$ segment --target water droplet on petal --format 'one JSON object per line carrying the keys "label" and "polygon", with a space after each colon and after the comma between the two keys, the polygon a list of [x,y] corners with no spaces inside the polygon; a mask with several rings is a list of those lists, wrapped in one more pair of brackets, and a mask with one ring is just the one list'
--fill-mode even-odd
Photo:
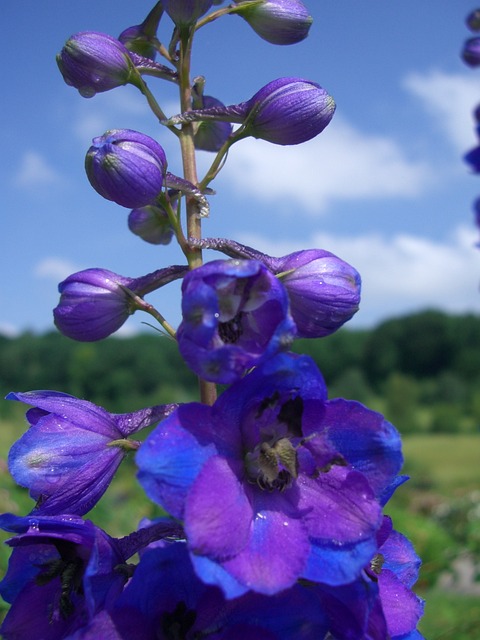
{"label": "water droplet on petal", "polygon": [[29,518],[28,522],[29,524],[29,531],[39,531],[39,522],[37,519],[33,518]]}

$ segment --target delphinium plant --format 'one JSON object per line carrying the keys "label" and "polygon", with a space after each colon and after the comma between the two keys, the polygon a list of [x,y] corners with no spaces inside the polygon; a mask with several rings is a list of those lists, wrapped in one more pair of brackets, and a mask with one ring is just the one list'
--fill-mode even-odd
{"label": "delphinium plant", "polygon": [[[354,268],[322,247],[275,258],[230,239],[201,237],[202,219],[209,214],[213,183],[232,146],[249,136],[280,145],[296,145],[319,135],[334,117],[335,101],[319,83],[294,76],[274,79],[243,102],[229,106],[204,93],[205,78],[191,78],[190,63],[195,33],[227,14],[238,14],[263,39],[275,45],[292,45],[307,37],[312,20],[301,0],[242,0],[220,8],[215,0],[161,0],[141,24],[125,29],[117,38],[93,31],[71,35],[57,58],[62,78],[87,98],[130,82],[143,94],[161,126],[158,141],[133,129],[110,130],[94,139],[84,161],[88,179],[98,194],[130,210],[128,228],[147,242],[161,245],[176,240],[183,257],[182,264],[162,267],[146,276],[131,278],[98,267],[75,273],[59,284],[60,300],[54,311],[55,324],[62,334],[81,341],[101,340],[118,330],[132,313],[143,310],[176,342],[186,364],[198,375],[200,401],[150,407],[127,414],[113,414],[85,399],[54,391],[13,392],[7,397],[28,404],[29,429],[11,449],[8,466],[17,483],[28,488],[36,504],[27,516],[0,515],[0,527],[14,534],[7,542],[13,550],[0,593],[11,606],[1,629],[5,640],[57,639],[192,640],[197,639],[416,640],[423,603],[412,590],[420,563],[410,542],[393,528],[387,502],[403,480],[400,434],[383,416],[354,401],[329,399],[321,372],[309,357],[289,351],[296,338],[321,338],[337,330],[358,311],[361,278]],[[138,480],[149,499],[163,509],[164,517],[139,522],[128,536],[116,539],[84,517],[101,498],[126,454],[135,453]],[[176,330],[145,297],[176,279],[182,279],[182,321]],[[167,115],[149,87],[156,79],[178,86],[180,113]],[[184,166],[172,174],[161,141],[166,135],[177,137]],[[196,150],[210,151],[213,159],[204,176],[197,175]],[[203,248],[218,250],[220,258],[203,264]],[[143,442],[134,438],[146,426],[152,428]],[[158,34],[173,32],[167,43]]]}

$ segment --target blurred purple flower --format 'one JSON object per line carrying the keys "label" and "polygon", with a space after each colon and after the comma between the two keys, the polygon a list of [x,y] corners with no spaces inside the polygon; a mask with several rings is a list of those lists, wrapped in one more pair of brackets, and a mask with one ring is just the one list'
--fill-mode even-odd
{"label": "blurred purple flower", "polygon": [[476,9],[470,13],[467,17],[466,20],[466,24],[469,29],[474,32],[480,31],[480,9]]}
{"label": "blurred purple flower", "polygon": [[280,45],[288,45],[298,43],[306,38],[313,20],[303,3],[299,0],[264,0],[259,3],[252,3],[247,0],[239,0],[234,4],[237,8],[236,13],[246,20],[259,36],[270,43]]}
{"label": "blurred purple flower", "polygon": [[118,39],[128,50],[147,58],[154,60],[156,56],[157,52],[155,45],[156,43],[156,35],[159,23],[163,13],[163,1],[157,2],[146,18],[141,24],[130,27],[122,31]]}
{"label": "blurred purple flower", "polygon": [[249,589],[266,594],[274,594],[293,585],[299,577],[333,586],[347,584],[357,579],[376,551],[376,531],[381,524],[380,501],[396,480],[402,461],[400,438],[395,429],[378,414],[357,403],[345,401],[326,402],[326,387],[320,374],[310,357],[281,354],[262,364],[223,393],[212,407],[195,403],[183,405],[154,430],[137,453],[138,477],[148,496],[168,511],[173,517],[183,521],[195,571],[204,582],[220,585],[228,597],[237,597]]}
{"label": "blurred purple flower", "polygon": [[183,320],[177,331],[177,339],[180,352],[191,369],[204,379],[215,382],[230,383],[241,377],[247,369],[258,364],[291,344],[296,329],[288,310],[288,298],[282,285],[260,262],[247,260],[216,260],[191,271],[184,278],[182,285],[182,308]]}
{"label": "blurred purple flower", "polygon": [[128,226],[131,232],[140,237],[145,241],[151,244],[160,245],[165,245],[169,244],[173,237],[174,231],[167,214],[163,207],[155,205],[148,205],[144,207],[133,209],[128,216]]}
{"label": "blurred purple flower", "polygon": [[136,208],[154,203],[163,186],[167,167],[167,162],[164,150],[155,140],[148,136],[139,132],[127,129],[108,130],[101,136],[93,139],[93,144],[87,152],[85,160],[85,169],[89,180],[93,188],[106,199],[111,200],[122,206],[130,208]]}
{"label": "blurred purple flower", "polygon": [[473,37],[466,40],[461,55],[463,60],[468,66],[475,67],[480,66],[480,37]]}
{"label": "blurred purple flower", "polygon": [[11,447],[8,458],[10,473],[18,484],[29,489],[31,497],[38,502],[32,513],[46,515],[66,513],[83,515],[95,505],[108,487],[117,469],[127,453],[138,448],[138,443],[128,440],[128,436],[166,417],[175,409],[178,405],[160,405],[125,414],[112,414],[90,402],[57,391],[34,391],[22,393],[9,393],[7,399],[20,401],[34,406],[25,413],[31,428]]}
{"label": "blurred purple flower", "polygon": [[138,278],[127,278],[104,269],[89,269],[72,274],[59,284],[60,302],[53,311],[55,325],[63,335],[78,341],[96,341],[107,337],[119,329],[131,314],[142,307],[140,297],[174,280],[182,277],[188,270],[186,266],[171,266]]}

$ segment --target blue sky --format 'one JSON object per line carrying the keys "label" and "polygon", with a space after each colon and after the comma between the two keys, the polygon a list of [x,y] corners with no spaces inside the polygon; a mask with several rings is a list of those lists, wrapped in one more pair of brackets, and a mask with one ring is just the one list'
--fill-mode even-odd
{"label": "blue sky", "polygon": [[[463,0],[396,0],[306,0],[314,21],[309,38],[296,46],[280,47],[263,42],[239,17],[227,16],[197,35],[193,74],[207,77],[206,92],[229,104],[245,101],[272,78],[294,75],[321,83],[337,101],[337,111],[329,127],[313,141],[296,147],[281,147],[254,140],[243,141],[232,148],[227,164],[214,185],[210,218],[204,222],[204,236],[230,237],[278,256],[303,248],[322,247],[353,263],[363,276],[362,307],[350,326],[371,326],[388,317],[433,306],[451,312],[480,311],[480,257],[470,204],[480,192],[480,179],[469,172],[460,157],[476,143],[472,111],[480,101],[480,72],[466,67],[458,57],[464,40],[470,36],[463,19],[476,5]],[[180,158],[172,135],[158,127],[138,91],[128,86],[86,100],[62,81],[54,57],[70,34],[87,29],[118,35],[125,27],[141,22],[153,4],[147,1],[83,0],[66,4],[64,0],[2,0],[3,63],[0,174],[2,200],[1,239],[0,331],[11,336],[26,330],[43,331],[53,328],[51,311],[58,301],[57,283],[72,272],[96,266],[134,277],[183,260],[177,247],[151,247],[127,231],[127,210],[102,199],[89,185],[83,170],[84,157],[92,138],[111,128],[134,128],[156,137],[167,151],[170,171],[180,173]],[[174,324],[179,320],[179,288],[173,284],[150,299]],[[150,79],[149,85],[168,114],[176,112],[174,86]],[[158,33],[167,42],[172,24],[166,17]],[[129,319],[124,334],[139,328],[142,317]],[[213,156],[202,152],[198,160],[202,171]]]}

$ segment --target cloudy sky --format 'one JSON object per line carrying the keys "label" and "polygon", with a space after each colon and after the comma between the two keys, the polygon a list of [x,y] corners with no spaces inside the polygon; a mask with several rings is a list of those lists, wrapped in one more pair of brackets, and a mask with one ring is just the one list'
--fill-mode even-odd
{"label": "cloudy sky", "polygon": [[[470,174],[461,156],[476,144],[472,111],[480,101],[480,71],[465,67],[458,56],[468,34],[463,18],[477,5],[465,0],[309,0],[305,0],[315,20],[308,40],[292,47],[276,47],[261,40],[240,17],[228,16],[197,33],[193,75],[205,75],[207,93],[230,105],[247,99],[270,80],[283,76],[298,76],[321,83],[335,99],[338,109],[329,127],[315,139],[301,146],[279,147],[251,139],[233,146],[226,165],[214,184],[217,194],[211,198],[211,217],[204,222],[204,236],[230,237],[278,256],[303,248],[321,247],[339,255],[359,269],[363,280],[363,302],[352,326],[371,326],[388,317],[433,306],[450,312],[480,311],[480,257],[470,204],[480,192],[480,178]],[[103,267],[126,276],[138,276],[183,259],[177,248],[149,246],[127,231],[127,210],[102,199],[89,185],[83,170],[84,157],[92,138],[111,128],[133,128],[157,137],[167,152],[170,172],[180,173],[180,157],[172,135],[158,126],[138,91],[128,86],[86,100],[62,81],[54,57],[70,34],[87,29],[117,35],[126,27],[141,22],[153,4],[146,0],[84,0],[66,5],[65,0],[2,0],[3,52],[0,182],[2,196],[1,237],[0,331],[11,336],[26,330],[43,331],[53,328],[51,311],[58,301],[57,284],[70,273],[90,267]],[[172,285],[150,299],[175,325],[179,317],[178,286]],[[150,79],[149,85],[168,114],[176,112],[174,86]],[[172,25],[166,17],[159,30],[160,39],[168,41]],[[207,168],[212,157],[205,152],[198,157],[201,171]],[[143,318],[131,318],[126,331],[137,330]]]}

